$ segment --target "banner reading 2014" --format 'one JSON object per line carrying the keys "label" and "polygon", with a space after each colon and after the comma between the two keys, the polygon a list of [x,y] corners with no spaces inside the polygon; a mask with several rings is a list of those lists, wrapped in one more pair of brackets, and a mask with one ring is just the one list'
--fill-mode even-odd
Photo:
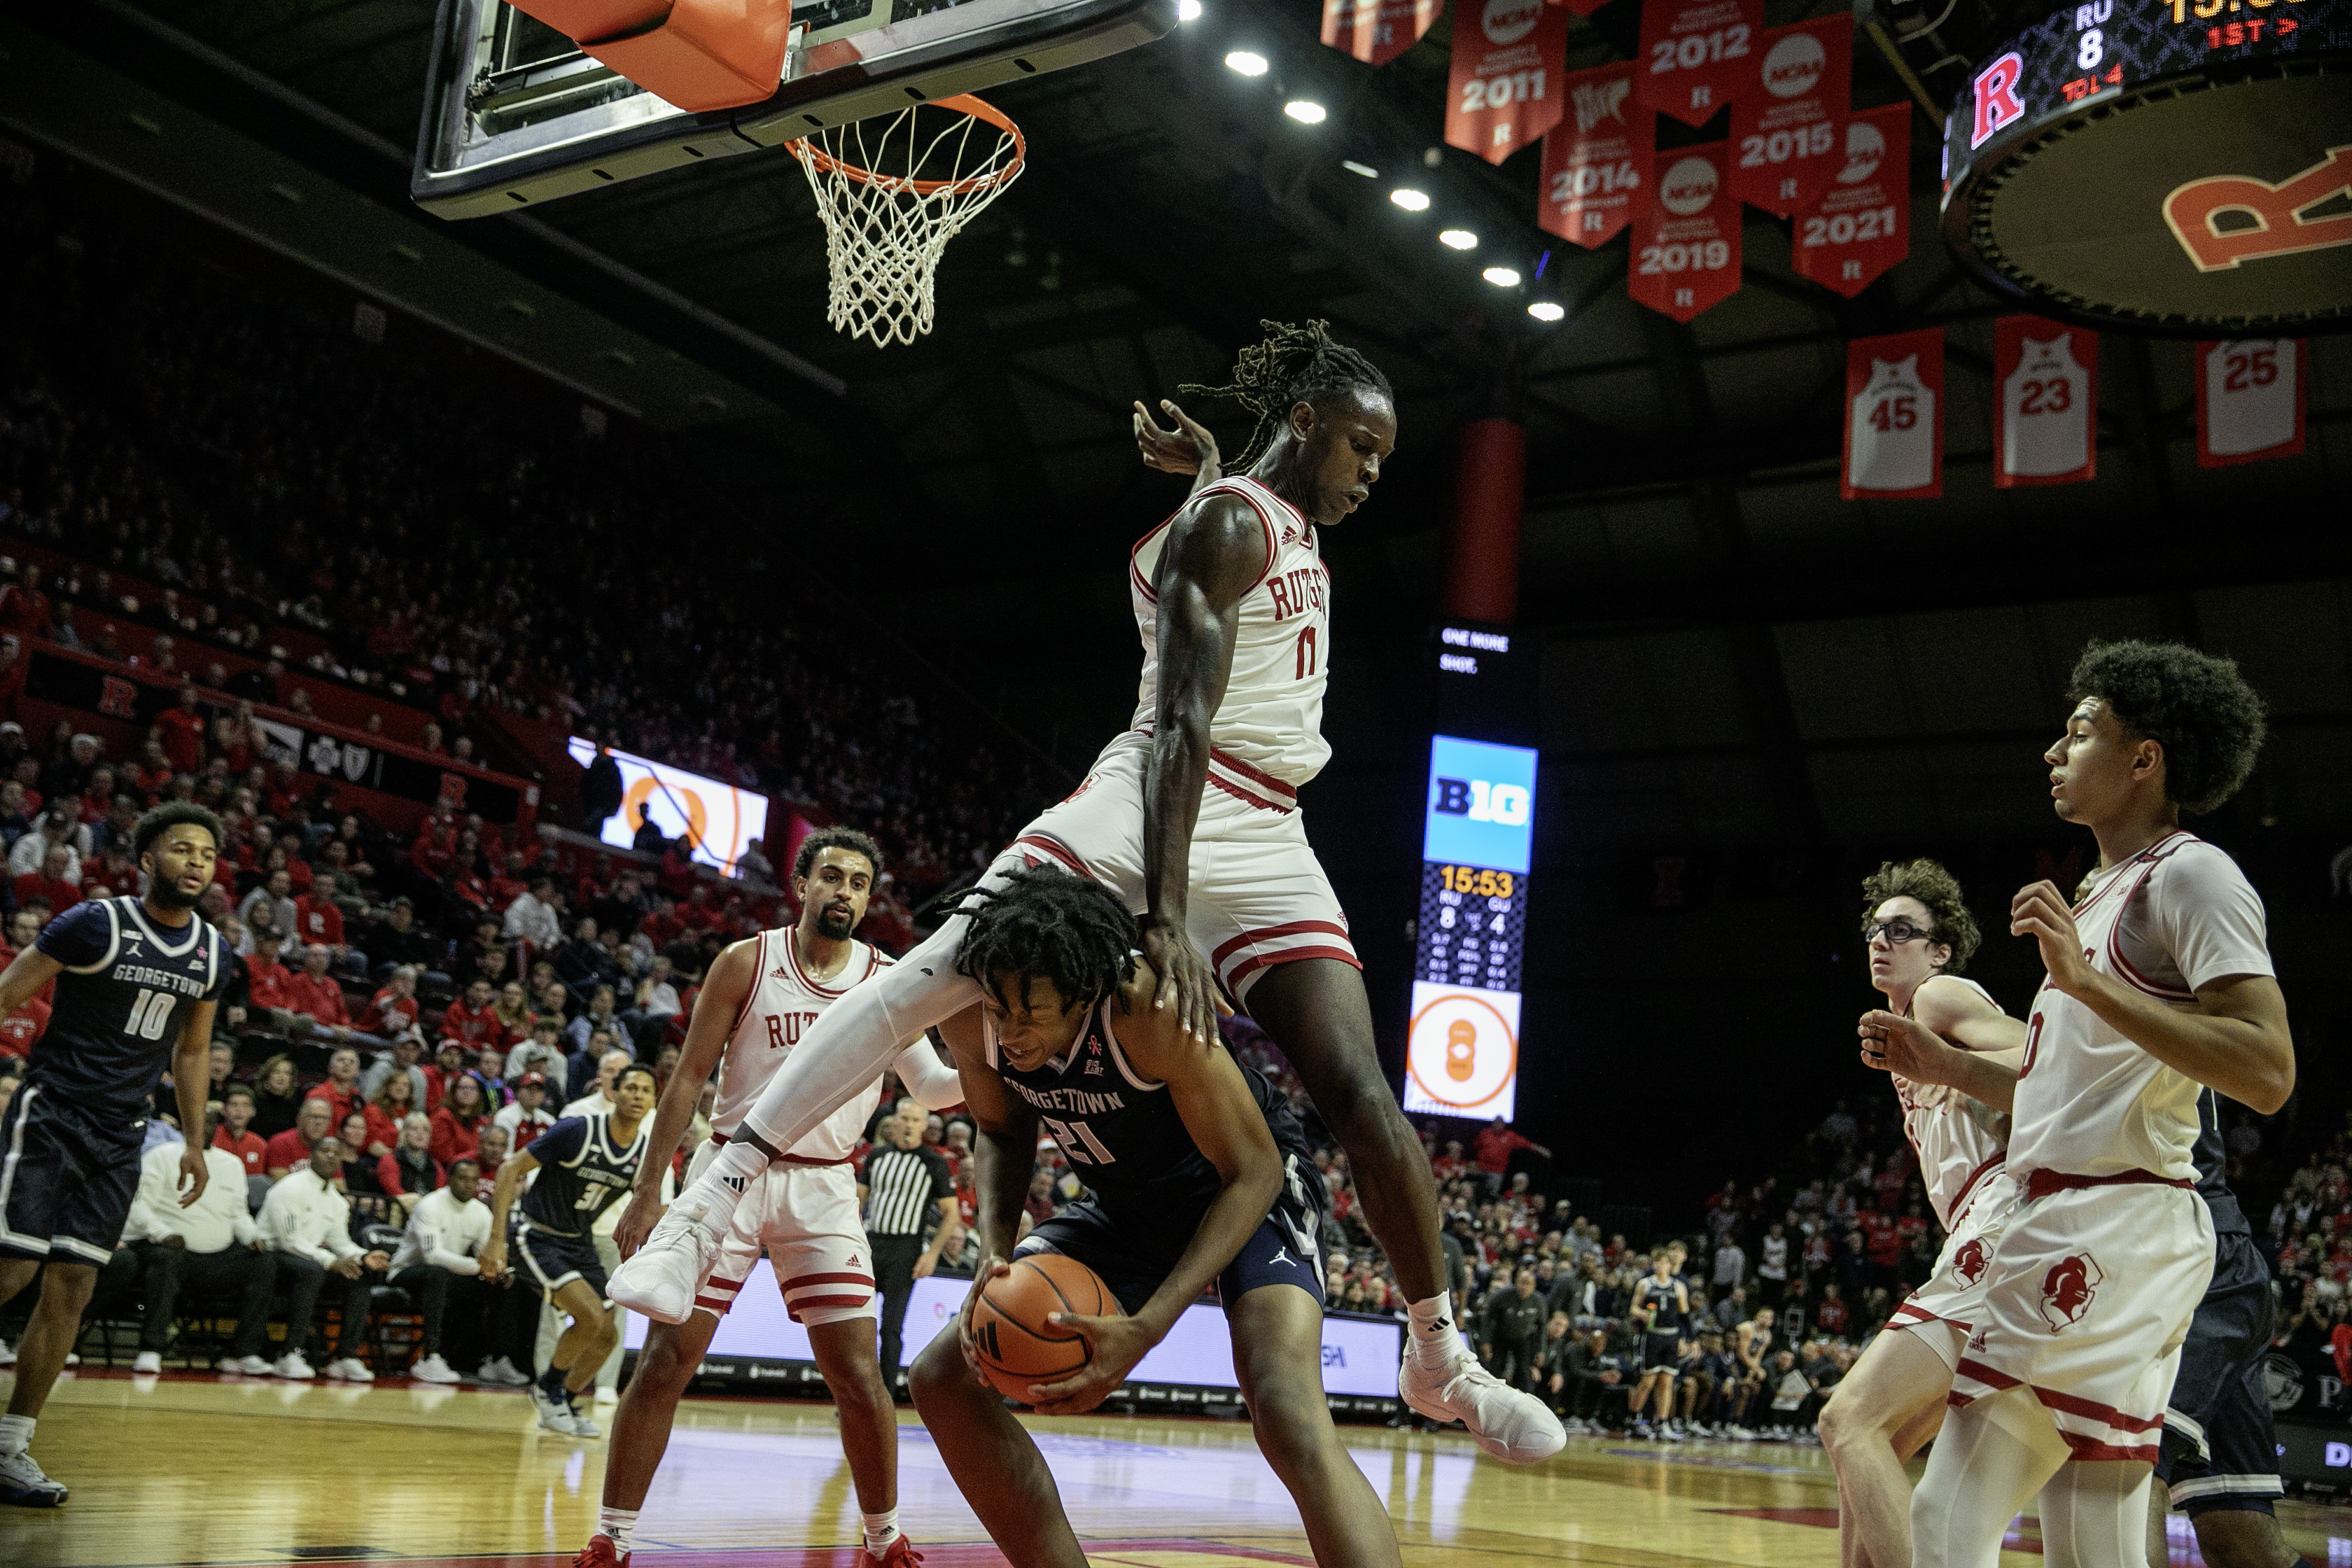
{"label": "banner reading 2014", "polygon": [[1445,132],[1446,142],[1497,164],[1538,139],[1560,121],[1568,12],[1539,0],[1466,0],[1455,21]]}
{"label": "banner reading 2014", "polygon": [[1652,156],[1654,114],[1631,103],[1634,64],[1625,62],[1570,74],[1564,79],[1566,109],[1562,121],[1546,135],[1539,184],[1538,220],[1544,230],[1588,248],[1599,247],[1628,225],[1649,182]]}

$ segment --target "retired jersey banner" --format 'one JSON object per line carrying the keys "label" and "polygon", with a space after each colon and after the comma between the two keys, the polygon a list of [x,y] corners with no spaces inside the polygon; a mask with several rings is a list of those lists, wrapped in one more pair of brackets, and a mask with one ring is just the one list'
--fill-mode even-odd
{"label": "retired jersey banner", "polygon": [[2220,467],[2300,454],[2305,448],[2305,423],[2302,341],[2277,339],[2210,342],[2197,344],[2198,447],[2200,467]]}
{"label": "retired jersey banner", "polygon": [[1694,126],[1702,125],[1756,81],[1757,55],[1763,28],[1763,0],[1646,0],[1641,7],[1636,99],[1647,106]]}
{"label": "retired jersey banner", "polygon": [[1843,162],[1821,199],[1797,216],[1791,237],[1792,268],[1799,275],[1851,299],[1907,257],[1909,212],[1908,173],[1911,107],[1899,102],[1853,115],[1843,124]]}
{"label": "retired jersey banner", "polygon": [[1716,143],[1655,153],[1653,165],[1658,170],[1646,199],[1638,202],[1629,268],[1628,294],[1637,302],[1685,322],[1727,298],[1740,287],[1741,248],[1740,205],[1728,194],[1724,178],[1725,143]]}
{"label": "retired jersey banner", "polygon": [[1841,143],[1851,104],[1853,15],[1843,12],[1762,33],[1756,81],[1736,97],[1731,109],[1730,139],[1735,154],[1731,176],[1734,195],[1777,216],[1790,217],[1817,202],[1845,164]]}
{"label": "retired jersey banner", "polygon": [[1496,164],[1540,138],[1560,120],[1568,13],[1541,0],[1465,0],[1454,23],[1444,141]]}
{"label": "retired jersey banner", "polygon": [[1561,121],[1546,135],[1539,182],[1538,223],[1544,230],[1590,249],[1607,242],[1630,223],[1650,181],[1654,115],[1632,104],[1634,64],[1625,62],[1570,74],[1563,79],[1565,110]]}
{"label": "retired jersey banner", "polygon": [[1383,65],[1409,49],[1423,37],[1444,9],[1444,0],[1325,0],[1321,41],[1372,66]]}
{"label": "retired jersey banner", "polygon": [[1993,371],[1995,384],[1994,483],[2000,488],[2085,482],[2095,477],[2097,335],[2093,331],[2032,316],[2011,316],[1996,319]]}
{"label": "retired jersey banner", "polygon": [[1841,499],[1929,499],[1941,496],[1944,336],[1940,328],[1860,340],[1850,342],[1847,378],[1848,405],[1841,488]]}

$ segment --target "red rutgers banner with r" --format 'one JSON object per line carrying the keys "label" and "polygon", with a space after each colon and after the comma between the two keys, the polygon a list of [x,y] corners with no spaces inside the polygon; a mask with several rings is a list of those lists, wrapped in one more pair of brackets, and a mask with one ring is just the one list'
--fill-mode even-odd
{"label": "red rutgers banner with r", "polygon": [[1465,0],[1455,19],[1445,131],[1445,142],[1496,163],[1543,136],[1561,117],[1568,11],[1538,0]]}

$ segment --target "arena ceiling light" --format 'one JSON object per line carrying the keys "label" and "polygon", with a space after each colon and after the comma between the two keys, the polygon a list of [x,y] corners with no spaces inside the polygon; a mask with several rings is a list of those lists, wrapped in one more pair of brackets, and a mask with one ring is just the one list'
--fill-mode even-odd
{"label": "arena ceiling light", "polygon": [[1328,118],[1328,111],[1322,104],[1308,100],[1299,99],[1286,102],[1283,111],[1291,118],[1302,123],[1311,125],[1322,123]]}
{"label": "arena ceiling light", "polygon": [[1519,271],[1510,267],[1498,265],[1486,268],[1482,275],[1487,282],[1499,288],[1513,288],[1518,286],[1523,279]]}
{"label": "arena ceiling light", "polygon": [[1224,63],[1228,68],[1245,77],[1255,78],[1266,74],[1270,68],[1268,60],[1262,55],[1249,50],[1236,49],[1224,56]]}
{"label": "arena ceiling light", "polygon": [[1564,319],[1566,312],[1563,307],[1556,301],[1540,300],[1529,302],[1527,312],[1536,320],[1548,323],[1557,322]]}
{"label": "arena ceiling light", "polygon": [[1199,19],[1202,14],[1202,0],[1179,0],[1178,17],[1180,22],[1190,22]]}
{"label": "arena ceiling light", "polygon": [[1431,206],[1431,198],[1423,191],[1410,187],[1399,187],[1391,192],[1390,198],[1393,204],[1407,211],[1416,213],[1425,211]]}
{"label": "arena ceiling light", "polygon": [[1450,228],[1441,232],[1438,237],[1441,243],[1455,250],[1467,251],[1475,248],[1479,241],[1474,232],[1458,228]]}
{"label": "arena ceiling light", "polygon": [[1370,179],[1378,177],[1378,170],[1374,168],[1353,160],[1342,160],[1342,168],[1361,177]]}

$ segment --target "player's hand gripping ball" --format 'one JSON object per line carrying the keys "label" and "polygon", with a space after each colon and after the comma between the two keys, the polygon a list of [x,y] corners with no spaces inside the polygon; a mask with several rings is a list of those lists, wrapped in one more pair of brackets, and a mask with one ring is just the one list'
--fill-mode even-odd
{"label": "player's hand gripping ball", "polygon": [[1098,1275],[1081,1262],[1055,1254],[1039,1253],[1015,1258],[1006,1271],[984,1278],[977,1287],[966,1332],[969,1353],[983,1377],[1007,1397],[1029,1404],[1033,1385],[1054,1383],[1082,1372],[1094,1358],[1089,1340],[1072,1327],[1049,1323],[1049,1314],[1118,1317],[1122,1310]]}

